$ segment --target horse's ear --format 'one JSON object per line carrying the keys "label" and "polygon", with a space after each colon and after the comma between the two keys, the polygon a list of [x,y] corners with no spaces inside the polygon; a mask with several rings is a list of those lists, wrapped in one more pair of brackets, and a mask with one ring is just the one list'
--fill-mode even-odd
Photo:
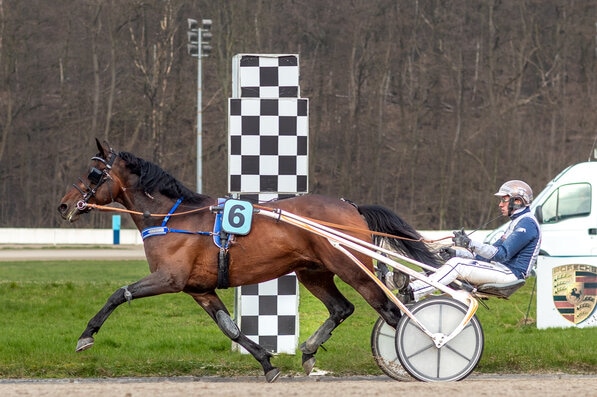
{"label": "horse's ear", "polygon": [[96,138],[96,143],[99,153],[101,156],[101,157],[106,159],[108,157],[109,153],[109,144],[108,146],[106,141],[106,146],[103,146],[100,142],[98,138]]}
{"label": "horse's ear", "polygon": [[104,149],[101,144],[98,138],[95,138],[98,151],[98,153],[102,154],[104,153]]}

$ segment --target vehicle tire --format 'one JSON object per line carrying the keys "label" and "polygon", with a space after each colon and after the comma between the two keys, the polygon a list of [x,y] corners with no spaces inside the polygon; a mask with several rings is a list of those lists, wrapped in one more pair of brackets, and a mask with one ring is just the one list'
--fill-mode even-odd
{"label": "vehicle tire", "polygon": [[[478,363],[482,355],[484,344],[484,337],[482,327],[476,316],[473,316],[461,332],[438,349],[432,339],[409,317],[405,315],[400,320],[397,327],[395,340],[397,355],[402,365],[407,372],[416,379],[423,381],[455,381],[463,379],[471,373]],[[417,321],[424,325],[431,334],[441,333],[448,335],[458,326],[467,313],[467,306],[461,302],[445,296],[427,298],[410,307],[410,309]]]}
{"label": "vehicle tire", "polygon": [[395,338],[396,334],[396,330],[385,322],[383,318],[379,317],[373,327],[371,335],[371,348],[373,356],[378,366],[385,374],[394,379],[400,381],[412,381],[414,380],[402,366],[397,355]]}

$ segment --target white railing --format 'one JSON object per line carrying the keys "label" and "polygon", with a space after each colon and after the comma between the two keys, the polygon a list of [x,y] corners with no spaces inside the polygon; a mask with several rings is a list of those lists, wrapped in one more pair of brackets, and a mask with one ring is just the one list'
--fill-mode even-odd
{"label": "white railing", "polygon": [[[5,244],[24,245],[28,244],[47,245],[67,245],[88,244],[93,245],[114,244],[114,233],[112,229],[101,229],[39,228],[0,228],[0,245]],[[128,245],[142,245],[142,239],[138,230],[134,229],[123,229],[119,231],[119,244]]]}

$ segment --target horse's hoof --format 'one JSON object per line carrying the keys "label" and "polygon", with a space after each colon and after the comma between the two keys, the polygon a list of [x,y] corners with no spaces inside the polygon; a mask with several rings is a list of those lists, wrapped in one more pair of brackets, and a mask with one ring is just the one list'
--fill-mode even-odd
{"label": "horse's hoof", "polygon": [[304,370],[306,375],[309,375],[313,369],[316,361],[315,357],[312,357],[307,360],[303,362],[302,366]]}
{"label": "horse's hoof", "polygon": [[86,337],[88,338],[83,338],[78,340],[77,346],[75,352],[80,352],[88,349],[92,347],[94,343],[94,338],[92,337]]}
{"label": "horse's hoof", "polygon": [[273,369],[266,373],[265,376],[268,383],[272,383],[276,381],[281,373],[279,369],[277,368],[273,368]]}

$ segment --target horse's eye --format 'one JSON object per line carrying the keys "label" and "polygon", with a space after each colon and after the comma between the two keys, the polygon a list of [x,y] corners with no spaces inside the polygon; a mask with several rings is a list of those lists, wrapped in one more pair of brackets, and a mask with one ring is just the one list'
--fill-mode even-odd
{"label": "horse's eye", "polygon": [[102,171],[94,167],[92,167],[90,171],[88,176],[88,180],[92,183],[96,185],[99,184],[100,181],[103,175]]}

